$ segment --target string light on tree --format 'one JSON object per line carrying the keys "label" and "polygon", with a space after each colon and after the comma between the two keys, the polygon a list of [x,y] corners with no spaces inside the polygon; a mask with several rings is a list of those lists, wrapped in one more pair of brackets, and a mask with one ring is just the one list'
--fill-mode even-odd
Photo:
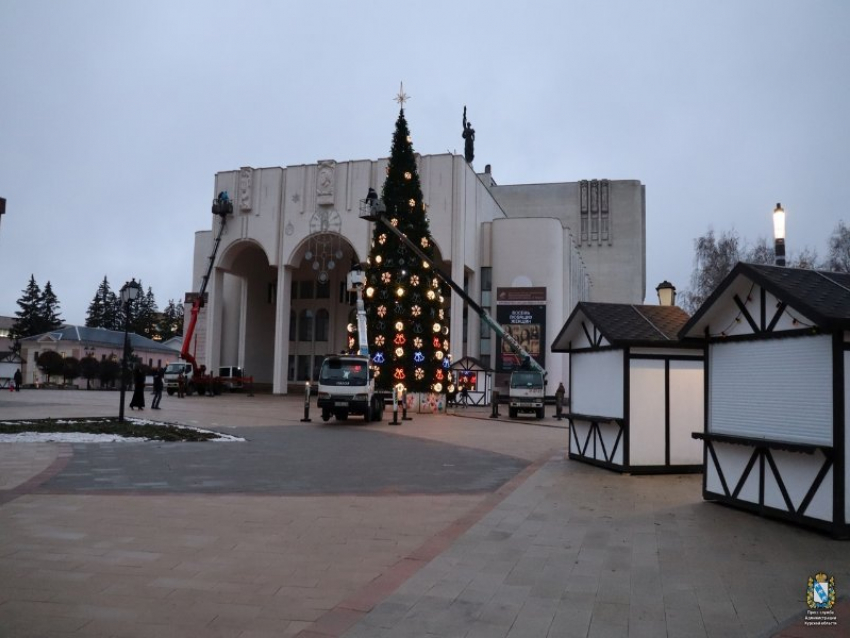
{"label": "string light on tree", "polygon": [[[443,324],[448,316],[444,309],[445,300],[440,299],[441,285],[428,270],[428,264],[412,254],[396,235],[388,232],[383,224],[375,223],[366,270],[366,305],[368,332],[372,340],[371,347],[376,349],[391,344],[386,351],[373,352],[372,361],[377,368],[385,368],[385,374],[377,376],[377,388],[388,390],[400,383],[413,392],[443,392],[442,361],[447,360],[449,342],[443,333]],[[391,151],[380,199],[387,219],[425,253],[429,259],[433,259],[435,250],[426,213],[418,170],[404,108],[410,97],[405,93],[402,85],[396,98],[400,108],[393,136]],[[430,333],[440,335],[436,339],[424,338]]]}

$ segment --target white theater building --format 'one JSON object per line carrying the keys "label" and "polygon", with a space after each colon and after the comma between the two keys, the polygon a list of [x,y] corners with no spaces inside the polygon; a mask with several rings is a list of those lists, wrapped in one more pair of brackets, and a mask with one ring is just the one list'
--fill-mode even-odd
{"label": "white theater building", "polygon": [[[359,218],[360,203],[371,186],[381,194],[388,159],[338,162],[330,160],[282,168],[243,168],[216,174],[213,194],[227,190],[234,201],[234,214],[227,219],[207,290],[209,296],[189,350],[210,369],[237,364],[260,385],[280,394],[313,378],[324,355],[344,350],[353,307],[345,289],[345,278],[353,263],[365,263],[370,247],[372,224]],[[496,185],[489,169],[477,174],[461,155],[417,155],[420,179],[438,264],[501,323],[529,323],[529,335],[549,375],[548,395],[568,375],[567,355],[551,352],[551,342],[579,300],[642,304],[645,290],[645,187],[637,180],[603,180],[527,185]],[[451,355],[455,361],[469,355],[496,369],[500,342],[483,326],[474,312],[464,312],[463,300],[452,292],[450,316]],[[213,247],[220,218],[210,215],[210,229],[196,233],[192,290],[199,290]],[[496,389],[503,380],[497,374]]]}

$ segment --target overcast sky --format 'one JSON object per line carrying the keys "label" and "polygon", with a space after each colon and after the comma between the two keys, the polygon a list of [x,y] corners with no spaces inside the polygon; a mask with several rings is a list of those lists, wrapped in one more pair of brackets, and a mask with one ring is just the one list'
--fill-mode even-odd
{"label": "overcast sky", "polygon": [[464,104],[476,131],[475,169],[491,164],[498,184],[557,182],[599,178],[640,180],[647,188],[647,302],[656,303],[654,288],[664,278],[685,289],[693,267],[693,240],[707,231],[737,230],[748,241],[772,236],[771,213],[777,201],[786,208],[788,253],[809,245],[824,256],[827,237],[840,219],[849,221],[850,149],[850,2],[839,0],[501,2],[340,2],[0,0],[0,196],[7,198],[7,213],[0,221],[0,315],[13,315],[31,273],[42,288],[50,280],[66,322],[80,324],[104,274],[116,291],[133,276],[152,288],[160,308],[190,290],[194,232],[213,227],[209,209],[218,170],[388,157],[398,106],[393,100],[401,80],[411,98],[405,109],[417,153],[462,152],[461,119]]}

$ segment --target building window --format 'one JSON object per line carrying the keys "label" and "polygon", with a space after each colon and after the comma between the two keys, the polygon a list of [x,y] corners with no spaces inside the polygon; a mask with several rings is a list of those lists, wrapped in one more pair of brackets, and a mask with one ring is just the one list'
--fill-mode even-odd
{"label": "building window", "polygon": [[588,242],[589,226],[589,182],[583,179],[580,183],[580,242]]}
{"label": "building window", "polygon": [[492,267],[482,267],[480,272],[481,278],[481,291],[492,291]]}
{"label": "building window", "polygon": [[311,280],[307,280],[299,282],[299,299],[314,299],[314,282]]}
{"label": "building window", "polygon": [[329,312],[325,309],[319,309],[316,315],[315,328],[315,341],[325,342],[328,341],[329,323]]}
{"label": "building window", "polygon": [[600,200],[601,222],[601,241],[610,241],[609,202],[609,184],[608,180],[602,180],[600,184]]}
{"label": "building window", "polygon": [[347,291],[347,282],[340,282],[339,287],[339,303],[345,303],[349,305],[354,305],[356,302],[356,293]]}
{"label": "building window", "polygon": [[299,318],[298,333],[299,341],[306,342],[311,342],[313,339],[313,318],[314,320],[313,311],[305,309],[301,311]]}
{"label": "building window", "polygon": [[298,367],[297,372],[297,380],[302,381],[310,380],[311,364],[313,359],[312,355],[299,355],[297,358],[297,363]]}
{"label": "building window", "polygon": [[289,329],[289,341],[294,342],[296,341],[296,314],[294,310],[290,310]]}
{"label": "building window", "polygon": [[288,379],[291,381],[297,380],[296,379],[295,355],[288,355]]}
{"label": "building window", "polygon": [[277,282],[278,281],[269,282],[267,292],[267,303],[273,306],[276,302]]}
{"label": "building window", "polygon": [[329,280],[324,282],[317,282],[316,289],[316,299],[330,299],[330,284]]}

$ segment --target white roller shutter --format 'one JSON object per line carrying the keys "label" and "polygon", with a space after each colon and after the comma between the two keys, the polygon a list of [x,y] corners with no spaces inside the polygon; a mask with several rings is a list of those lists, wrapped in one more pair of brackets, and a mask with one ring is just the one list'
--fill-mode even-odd
{"label": "white roller shutter", "polygon": [[709,432],[799,443],[832,445],[832,387],[831,336],[819,335],[756,341],[743,341],[712,344],[709,349]]}
{"label": "white roller shutter", "polygon": [[623,363],[624,355],[622,350],[603,351],[575,353],[571,355],[571,375],[572,395],[570,399],[571,412],[588,415],[623,418]]}

